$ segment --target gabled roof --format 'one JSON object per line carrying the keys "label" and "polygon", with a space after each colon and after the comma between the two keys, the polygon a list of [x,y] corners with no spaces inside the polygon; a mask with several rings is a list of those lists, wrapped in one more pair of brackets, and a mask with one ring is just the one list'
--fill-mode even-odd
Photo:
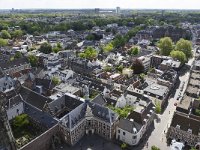
{"label": "gabled roof", "polygon": [[7,68],[12,68],[16,66],[20,66],[22,64],[29,63],[28,59],[24,57],[17,59],[12,60],[14,61],[0,62],[0,68],[5,69],[3,68],[9,69]]}
{"label": "gabled roof", "polygon": [[46,102],[50,102],[51,100],[44,96],[37,93],[36,92],[29,89],[23,86],[22,86],[20,90],[20,93],[19,93],[22,97],[25,102],[29,103],[34,106],[41,110],[42,110]]}
{"label": "gabled roof", "polygon": [[94,103],[98,104],[102,106],[106,105],[106,103],[107,103],[105,98],[104,98],[102,94],[99,94],[99,95],[95,97],[92,101]]}
{"label": "gabled roof", "polygon": [[24,105],[24,113],[31,117],[33,119],[38,122],[42,125],[48,128],[50,128],[57,124],[57,121],[54,119],[48,114],[40,110],[29,104],[25,102]]}
{"label": "gabled roof", "polygon": [[35,79],[36,85],[42,86],[46,89],[52,89],[54,86],[55,88],[55,86],[52,81],[52,80],[47,79],[43,79],[37,78]]}
{"label": "gabled roof", "polygon": [[136,130],[137,133],[141,128],[143,126],[135,121],[136,120],[131,121],[127,119],[122,119],[124,118],[120,119],[118,127],[122,129],[131,133],[134,133],[134,127]]}
{"label": "gabled roof", "polygon": [[93,103],[87,100],[82,104],[80,105],[75,109],[73,110],[68,114],[61,119],[61,123],[66,127],[70,129],[71,129],[83,119],[86,117],[92,117],[97,118],[101,120],[110,124],[111,124],[117,120],[118,116],[117,114],[116,114],[111,110],[98,104]]}

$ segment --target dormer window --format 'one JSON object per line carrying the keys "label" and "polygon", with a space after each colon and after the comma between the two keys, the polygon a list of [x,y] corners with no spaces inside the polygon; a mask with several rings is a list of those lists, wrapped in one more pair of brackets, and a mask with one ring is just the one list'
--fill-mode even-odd
{"label": "dormer window", "polygon": [[176,128],[179,129],[180,129],[180,125],[176,125]]}
{"label": "dormer window", "polygon": [[192,129],[188,129],[188,133],[192,134]]}

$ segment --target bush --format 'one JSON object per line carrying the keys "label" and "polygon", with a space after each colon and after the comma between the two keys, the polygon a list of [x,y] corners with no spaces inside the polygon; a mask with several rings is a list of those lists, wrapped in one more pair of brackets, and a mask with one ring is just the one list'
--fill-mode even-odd
{"label": "bush", "polygon": [[127,148],[127,144],[126,143],[122,143],[121,145],[121,149],[123,149],[123,150]]}
{"label": "bush", "polygon": [[60,82],[59,78],[55,77],[54,78],[53,76],[52,81],[55,85],[58,85]]}
{"label": "bush", "polygon": [[153,146],[152,145],[151,150],[159,150],[161,149],[155,146]]}

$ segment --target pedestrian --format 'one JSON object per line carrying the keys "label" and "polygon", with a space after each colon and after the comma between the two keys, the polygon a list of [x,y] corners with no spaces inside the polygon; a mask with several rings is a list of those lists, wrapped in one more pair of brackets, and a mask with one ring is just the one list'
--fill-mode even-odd
{"label": "pedestrian", "polygon": [[165,131],[164,129],[164,133],[165,135]]}
{"label": "pedestrian", "polygon": [[170,110],[169,113],[170,115]]}

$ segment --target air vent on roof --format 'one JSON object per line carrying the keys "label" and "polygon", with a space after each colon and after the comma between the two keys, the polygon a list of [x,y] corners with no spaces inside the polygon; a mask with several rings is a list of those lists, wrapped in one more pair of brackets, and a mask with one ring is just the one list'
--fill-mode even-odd
{"label": "air vent on roof", "polygon": [[180,129],[180,125],[176,125],[176,128],[179,129]]}
{"label": "air vent on roof", "polygon": [[188,129],[188,133],[191,133],[192,135],[192,129]]}

